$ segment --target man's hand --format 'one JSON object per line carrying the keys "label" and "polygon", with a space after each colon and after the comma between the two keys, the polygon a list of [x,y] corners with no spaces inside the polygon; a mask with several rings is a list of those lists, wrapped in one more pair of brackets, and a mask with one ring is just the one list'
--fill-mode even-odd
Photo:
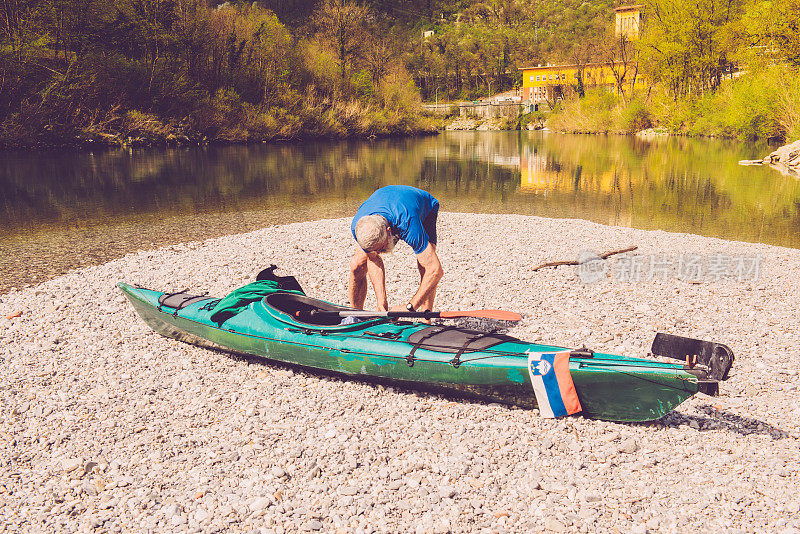
{"label": "man's hand", "polygon": [[406,307],[401,305],[394,305],[396,306],[391,306],[388,311],[397,312],[402,312],[407,311]]}

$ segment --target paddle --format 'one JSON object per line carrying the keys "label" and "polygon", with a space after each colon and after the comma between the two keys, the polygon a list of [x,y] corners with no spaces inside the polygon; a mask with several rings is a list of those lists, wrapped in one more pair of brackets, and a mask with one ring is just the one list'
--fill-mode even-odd
{"label": "paddle", "polygon": [[[357,310],[325,311],[327,310],[311,310],[308,314],[312,317],[377,317],[400,318],[422,318],[426,319],[439,318],[448,318],[471,317],[510,321],[519,321],[523,318],[519,313],[501,310],[481,309],[483,310],[453,311],[379,311]],[[302,316],[299,310],[295,315],[298,317]]]}

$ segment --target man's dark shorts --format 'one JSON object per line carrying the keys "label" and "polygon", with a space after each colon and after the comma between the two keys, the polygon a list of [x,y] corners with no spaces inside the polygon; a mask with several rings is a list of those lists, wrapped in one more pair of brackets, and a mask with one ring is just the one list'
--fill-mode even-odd
{"label": "man's dark shorts", "polygon": [[430,212],[423,221],[422,225],[428,237],[429,242],[434,245],[438,244],[437,243],[437,229],[436,229],[438,213],[438,208]]}

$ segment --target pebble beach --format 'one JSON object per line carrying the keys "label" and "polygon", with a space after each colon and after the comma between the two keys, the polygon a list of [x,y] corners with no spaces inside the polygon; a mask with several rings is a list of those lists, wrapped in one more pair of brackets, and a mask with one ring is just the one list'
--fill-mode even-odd
{"label": "pebble beach", "polygon": [[[534,410],[322,374],[195,347],[157,335],[140,320],[115,284],[121,280],[155,289],[222,295],[255,279],[256,273],[273,262],[297,278],[309,296],[345,304],[349,258],[354,246],[347,218],[301,222],[132,253],[101,265],[79,268],[40,284],[0,294],[0,442],[0,532],[338,532],[501,533],[524,532],[800,532],[800,291],[800,250],[690,235],[607,226],[585,221],[513,215],[441,214],[439,218],[439,253],[445,272],[437,297],[437,309],[499,308],[521,312],[524,319],[507,333],[526,340],[645,357],[657,331],[723,342],[737,354],[729,380],[720,384],[720,397],[697,395],[664,418],[650,423],[620,424],[582,418],[544,419]],[[687,256],[704,259],[707,273],[687,281],[668,268],[655,274],[614,271],[626,260],[618,256],[605,275],[589,284],[573,266],[532,270],[542,262],[576,259],[582,251],[602,252],[635,245],[644,263]],[[389,304],[404,304],[417,288],[418,276],[410,249],[402,243],[386,258]],[[708,261],[721,257],[757,259],[758,272],[711,271]]]}

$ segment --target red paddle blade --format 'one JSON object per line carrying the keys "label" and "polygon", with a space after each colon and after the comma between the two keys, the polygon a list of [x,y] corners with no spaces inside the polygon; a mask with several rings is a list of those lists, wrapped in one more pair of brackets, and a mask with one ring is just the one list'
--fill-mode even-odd
{"label": "red paddle blade", "polygon": [[482,310],[462,311],[443,311],[439,312],[439,317],[444,318],[471,317],[511,321],[519,321],[523,318],[519,313],[510,311],[500,310],[493,310],[486,309]]}

